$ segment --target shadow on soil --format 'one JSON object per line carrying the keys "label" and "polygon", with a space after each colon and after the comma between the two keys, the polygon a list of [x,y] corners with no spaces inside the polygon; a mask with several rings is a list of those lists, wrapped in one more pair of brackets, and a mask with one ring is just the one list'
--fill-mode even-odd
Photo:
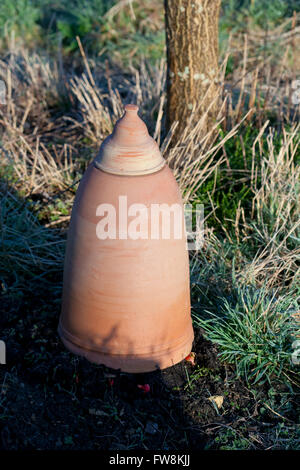
{"label": "shadow on soil", "polygon": [[[86,359],[75,356],[66,350],[58,337],[57,330],[61,301],[62,267],[44,277],[15,274],[12,264],[11,274],[2,278],[0,313],[0,339],[6,342],[7,365],[0,365],[0,449],[97,449],[102,450],[125,449],[186,450],[209,448],[218,448],[214,441],[217,430],[242,422],[253,421],[257,415],[257,401],[243,383],[236,379],[234,370],[218,363],[216,348],[203,338],[200,331],[196,331],[193,350],[196,354],[196,367],[186,361],[168,369],[145,374],[128,374],[89,363]],[[219,395],[225,399],[223,405],[219,410],[208,397]],[[263,420],[275,424],[281,418],[267,413]],[[43,244],[47,242],[47,231],[52,230],[44,228]],[[24,207],[24,201],[13,194],[18,204]],[[146,392],[139,386],[149,384],[151,391]]]}

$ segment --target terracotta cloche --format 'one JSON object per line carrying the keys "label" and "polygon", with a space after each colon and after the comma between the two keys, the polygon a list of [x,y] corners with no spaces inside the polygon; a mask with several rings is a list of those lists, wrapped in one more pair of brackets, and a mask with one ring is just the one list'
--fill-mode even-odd
{"label": "terracotta cloche", "polygon": [[[138,117],[138,106],[131,104],[125,106],[125,115],[116,123],[113,133],[103,141],[98,154],[86,171],[81,181],[75,198],[68,235],[64,271],[62,308],[58,331],[65,346],[74,353],[85,357],[90,361],[127,372],[136,373],[166,368],[180,362],[190,353],[194,336],[190,311],[189,264],[185,233],[182,198],[174,176],[164,160],[154,139],[150,137],[145,123]],[[183,230],[172,227],[172,208],[177,210],[177,222],[181,223]]]}

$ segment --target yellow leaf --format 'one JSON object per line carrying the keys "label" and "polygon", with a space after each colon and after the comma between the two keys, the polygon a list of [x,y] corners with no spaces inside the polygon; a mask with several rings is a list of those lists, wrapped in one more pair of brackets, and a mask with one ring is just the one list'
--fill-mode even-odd
{"label": "yellow leaf", "polygon": [[224,398],[223,396],[215,395],[216,396],[212,396],[208,398],[210,401],[215,403],[218,409],[220,409],[221,408],[223,404]]}

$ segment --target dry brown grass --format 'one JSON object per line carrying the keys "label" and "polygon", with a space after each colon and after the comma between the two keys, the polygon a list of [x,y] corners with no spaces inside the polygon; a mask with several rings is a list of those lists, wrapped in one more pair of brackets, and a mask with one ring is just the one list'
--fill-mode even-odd
{"label": "dry brown grass", "polygon": [[[0,125],[2,130],[1,167],[3,176],[9,168],[11,188],[22,192],[22,197],[44,194],[48,202],[58,196],[71,203],[76,185],[86,164],[93,158],[100,143],[112,130],[114,123],[122,115],[123,101],[137,103],[151,133],[160,145],[162,153],[172,168],[186,202],[197,202],[197,192],[208,178],[215,178],[224,162],[234,178],[224,144],[238,133],[242,123],[259,128],[258,136],[253,144],[253,162],[251,170],[247,169],[239,176],[249,183],[254,194],[251,219],[245,217],[244,207],[239,205],[234,223],[236,240],[224,229],[226,243],[246,246],[254,241],[258,250],[250,261],[238,250],[236,254],[238,261],[237,271],[243,282],[266,283],[270,286],[293,283],[299,274],[299,249],[297,245],[297,236],[299,212],[299,167],[294,165],[294,156],[299,145],[299,126],[292,122],[297,116],[288,98],[291,92],[291,76],[285,72],[287,53],[278,65],[277,74],[272,75],[262,62],[254,66],[248,48],[249,41],[245,38],[242,50],[243,59],[235,72],[235,81],[228,83],[225,71],[232,43],[220,69],[220,81],[223,99],[215,126],[201,139],[202,118],[194,128],[190,122],[176,144],[172,146],[172,137],[176,131],[176,123],[166,136],[164,119],[166,64],[163,59],[153,67],[143,60],[139,69],[130,68],[125,77],[115,79],[108,66],[98,68],[88,60],[81,48],[85,70],[79,77],[72,72],[69,77],[63,74],[59,64],[51,63],[35,54],[31,56],[24,50],[12,54],[8,59],[0,61],[0,76],[7,84],[7,105],[0,107]],[[230,267],[222,243],[212,230],[206,230],[206,239],[202,252],[213,265],[216,258]],[[283,132],[283,140],[280,149],[274,148],[274,136],[265,118],[270,110],[274,127],[282,126],[283,117],[293,130]],[[54,213],[59,219],[43,221],[49,228],[68,221],[69,215]],[[205,207],[208,214],[216,211],[213,189],[210,195],[211,207]],[[71,108],[63,116],[60,111],[65,99]],[[268,143],[268,155],[262,153],[263,141]],[[122,99],[118,87],[121,83],[126,96]],[[224,138],[218,137],[218,131],[223,128]]]}
{"label": "dry brown grass", "polygon": [[[251,220],[243,227],[245,235],[244,244],[250,236],[260,248],[251,262],[246,265],[240,274],[250,282],[258,281],[266,283],[270,287],[299,282],[300,266],[299,268],[300,254],[299,242],[300,238],[300,221],[299,217],[300,197],[300,166],[295,164],[295,155],[300,144],[299,137],[300,125],[295,125],[290,132],[283,131],[283,139],[281,147],[277,152],[274,147],[272,128],[267,135],[268,152],[267,157],[262,157],[259,164],[253,164],[253,168],[251,182],[254,194],[252,202],[252,209]],[[253,162],[255,155],[257,142],[253,143]],[[261,182],[258,187],[257,176]]]}
{"label": "dry brown grass", "polygon": [[[34,284],[35,276],[42,277],[47,277],[52,273],[56,273],[62,270],[64,255],[65,242],[60,233],[46,228],[41,225],[36,216],[25,206],[23,200],[11,189],[4,184],[0,183],[1,208],[0,225],[1,236],[0,253],[0,264],[2,284],[2,289],[6,291],[5,281],[9,279],[9,286],[24,287],[24,282],[27,289],[34,288]],[[26,281],[29,275],[30,282]]]}

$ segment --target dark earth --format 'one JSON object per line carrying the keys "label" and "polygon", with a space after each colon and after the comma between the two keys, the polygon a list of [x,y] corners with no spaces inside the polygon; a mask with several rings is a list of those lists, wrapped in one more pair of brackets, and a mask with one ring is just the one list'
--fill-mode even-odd
{"label": "dark earth", "polygon": [[[284,419],[276,410],[276,403],[281,405],[287,390],[276,387],[276,393],[268,385],[256,386],[255,391],[235,376],[234,367],[219,363],[216,347],[202,337],[201,331],[196,330],[193,350],[196,354],[196,366],[185,360],[170,369],[144,374],[128,374],[89,363],[86,359],[75,357],[65,349],[57,334],[57,326],[60,308],[60,288],[36,280],[36,290],[27,294],[17,290],[13,296],[4,291],[1,298],[0,319],[1,338],[7,345],[7,365],[0,365],[0,449],[21,450],[48,449],[101,449],[105,450],[146,449],[163,450],[243,448],[264,448],[268,445],[272,428],[284,420],[286,426],[292,421],[297,423],[297,403],[291,399],[286,399]],[[221,396],[224,400],[220,408],[208,398],[212,396]],[[147,384],[151,387],[148,392],[138,386]],[[274,408],[263,403],[274,403]],[[56,286],[60,285],[60,279],[56,280]]]}

